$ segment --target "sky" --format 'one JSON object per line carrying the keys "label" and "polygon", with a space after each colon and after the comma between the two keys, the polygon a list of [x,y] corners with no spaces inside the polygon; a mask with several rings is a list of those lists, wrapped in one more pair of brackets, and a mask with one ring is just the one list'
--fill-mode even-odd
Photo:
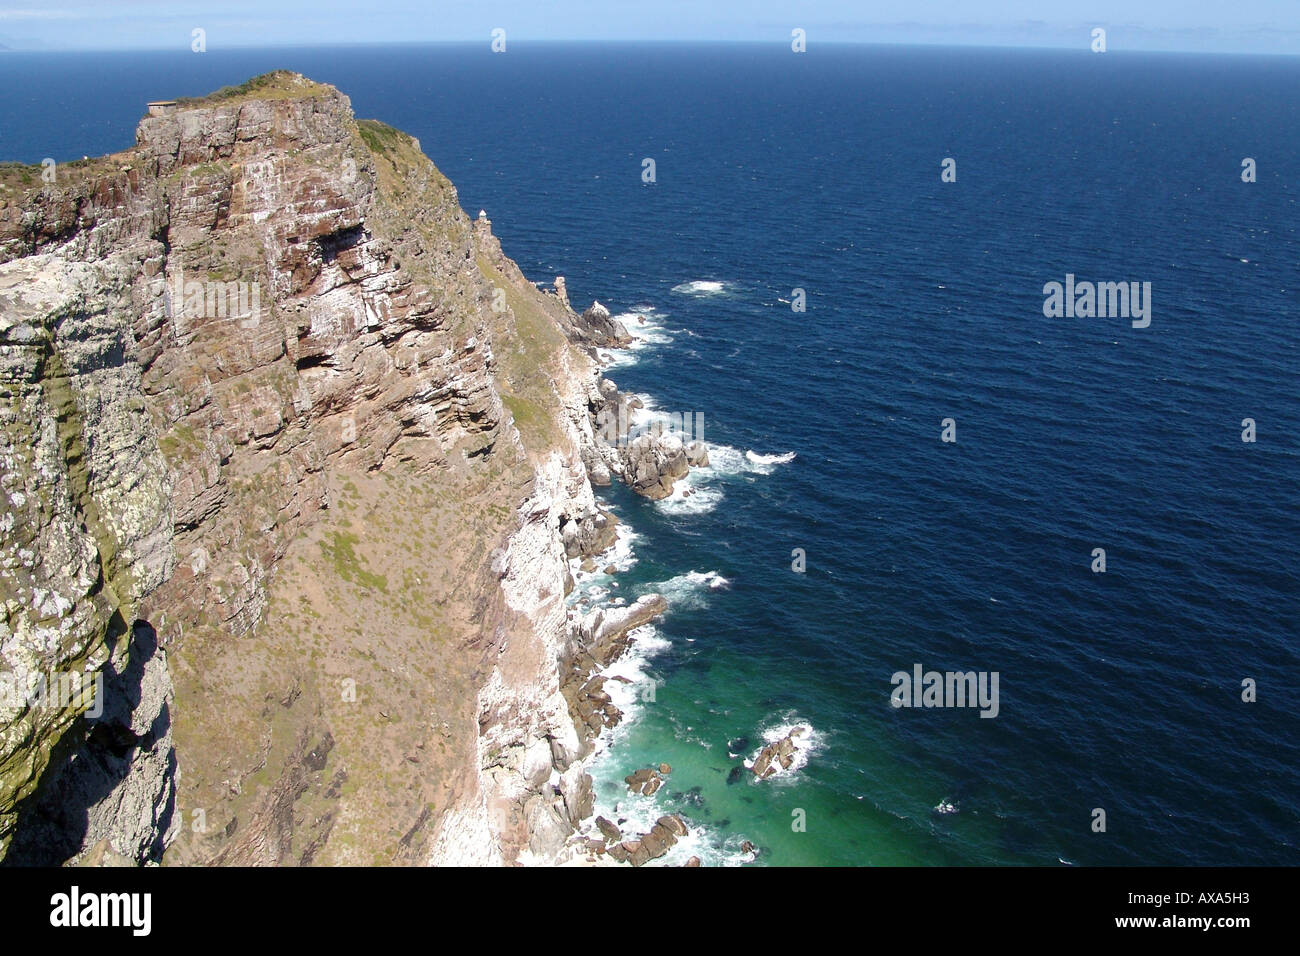
{"label": "sky", "polygon": [[1108,50],[1300,54],[1300,0],[823,0],[364,0],[133,0],[0,0],[0,50],[189,49],[194,28],[204,30],[207,48],[399,42],[490,42],[493,29],[503,29],[508,42],[753,41],[789,44],[792,28],[805,29],[810,51],[818,42],[892,43],[1087,48],[1093,27],[1105,27]]}

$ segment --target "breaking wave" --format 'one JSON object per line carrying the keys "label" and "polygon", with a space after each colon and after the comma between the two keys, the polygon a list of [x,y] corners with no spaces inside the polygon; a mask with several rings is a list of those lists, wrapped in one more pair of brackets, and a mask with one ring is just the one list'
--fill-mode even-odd
{"label": "breaking wave", "polygon": [[742,453],[739,449],[726,445],[709,443],[706,436],[705,440],[710,461],[709,469],[723,475],[758,474],[764,475],[771,474],[777,465],[789,463],[795,459],[797,453],[791,452],[783,454],[765,455],[749,450]]}
{"label": "breaking wave", "polygon": [[724,498],[723,490],[719,487],[708,483],[706,475],[710,468],[692,468],[686,477],[676,482],[672,495],[655,501],[655,505],[662,511],[672,514],[701,514],[713,511]]}
{"label": "breaking wave", "polygon": [[748,461],[759,469],[766,468],[773,465],[789,463],[795,459],[796,453],[792,452],[767,455],[760,454],[748,449],[745,454]]}
{"label": "breaking wave", "polygon": [[700,607],[706,604],[710,593],[728,589],[732,582],[716,571],[703,572],[691,571],[647,587],[645,591],[662,594],[668,602],[670,611],[675,609]]}
{"label": "breaking wave", "polygon": [[696,280],[679,284],[673,287],[671,291],[680,294],[696,296],[713,296],[725,294],[728,290],[728,284],[722,281],[708,280]]}
{"label": "breaking wave", "polygon": [[598,354],[603,365],[610,370],[634,365],[639,361],[640,353],[650,346],[666,345],[673,341],[673,337],[663,325],[665,316],[648,303],[638,303],[625,312],[612,316],[626,328],[633,340],[626,348],[618,349],[612,348],[600,349]]}

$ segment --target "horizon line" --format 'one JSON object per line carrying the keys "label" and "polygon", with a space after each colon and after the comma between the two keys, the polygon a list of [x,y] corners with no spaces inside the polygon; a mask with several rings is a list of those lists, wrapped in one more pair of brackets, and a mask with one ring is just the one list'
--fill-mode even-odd
{"label": "horizon line", "polygon": [[[409,40],[325,41],[308,43],[232,44],[195,54],[182,45],[123,47],[79,47],[17,48],[0,46],[0,54],[37,55],[97,53],[125,54],[167,52],[194,55],[230,51],[330,49],[338,48],[443,47],[490,47],[490,40]],[[814,46],[840,47],[875,47],[1042,52],[1073,52],[1097,56],[1086,43],[1075,45],[1054,45],[906,40],[864,40],[818,39]],[[563,46],[634,46],[789,47],[788,42],[763,39],[718,39],[674,38],[668,39],[549,38],[545,39],[511,39],[511,45],[530,47]],[[1180,49],[1144,47],[1116,47],[1112,45],[1103,53],[1231,57],[1297,57],[1300,52],[1244,50]]]}

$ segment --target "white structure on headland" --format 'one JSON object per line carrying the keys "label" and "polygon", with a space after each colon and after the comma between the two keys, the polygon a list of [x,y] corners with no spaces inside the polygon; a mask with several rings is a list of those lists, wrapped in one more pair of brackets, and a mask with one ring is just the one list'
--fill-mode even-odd
{"label": "white structure on headland", "polygon": [[482,220],[486,220],[487,218],[485,210],[481,209],[478,215],[478,219]]}
{"label": "white structure on headland", "polygon": [[175,111],[178,104],[176,101],[153,101],[147,103],[148,112],[150,116],[161,116]]}

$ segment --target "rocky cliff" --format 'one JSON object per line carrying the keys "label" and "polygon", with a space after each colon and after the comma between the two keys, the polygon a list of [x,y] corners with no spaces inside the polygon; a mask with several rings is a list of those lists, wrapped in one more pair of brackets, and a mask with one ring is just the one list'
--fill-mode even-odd
{"label": "rocky cliff", "polygon": [[[592,487],[618,476],[645,495],[662,496],[689,465],[680,442],[658,436],[624,446],[598,434],[599,413],[627,402],[599,373],[595,349],[627,344],[627,332],[602,309],[573,312],[561,279],[554,294],[538,290],[503,253],[485,216],[471,222],[451,186],[409,136],[375,121],[355,121],[345,95],[294,74],[274,73],[141,120],[132,150],[59,168],[52,184],[31,167],[0,166],[0,675],[0,855],[9,863],[118,859],[188,865],[556,861],[593,801],[581,760],[592,748],[590,674],[635,625],[663,609],[654,604],[586,620],[566,605],[570,561],[610,546],[616,519],[599,509]],[[99,699],[57,702],[30,692],[73,673],[102,681]]]}

